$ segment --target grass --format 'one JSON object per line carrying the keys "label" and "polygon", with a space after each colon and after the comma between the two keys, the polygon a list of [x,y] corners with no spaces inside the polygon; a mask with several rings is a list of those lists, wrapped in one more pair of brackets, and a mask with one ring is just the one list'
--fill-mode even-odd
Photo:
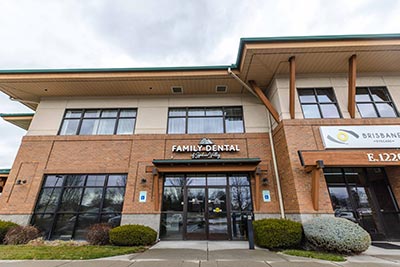
{"label": "grass", "polygon": [[145,251],[143,247],[129,247],[107,246],[40,246],[18,245],[0,245],[0,260],[28,260],[32,259],[39,260],[82,260],[121,255]]}
{"label": "grass", "polygon": [[288,255],[312,258],[330,261],[334,261],[341,262],[346,261],[346,258],[344,256],[332,253],[314,251],[298,250],[293,249],[291,250],[285,250],[281,252]]}

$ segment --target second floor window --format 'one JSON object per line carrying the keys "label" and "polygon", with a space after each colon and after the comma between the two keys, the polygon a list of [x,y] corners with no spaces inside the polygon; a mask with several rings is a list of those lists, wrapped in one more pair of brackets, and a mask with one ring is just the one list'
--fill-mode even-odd
{"label": "second floor window", "polygon": [[308,88],[306,89],[298,89],[298,94],[303,113],[304,118],[342,118],[338,107],[336,98],[334,92],[332,88]]}
{"label": "second floor window", "polygon": [[206,133],[244,133],[243,116],[242,107],[211,107],[201,108],[195,107],[197,108],[170,108],[168,115],[168,134],[182,134],[189,133],[187,134]]}
{"label": "second floor window", "polygon": [[398,117],[398,114],[394,105],[387,90],[387,88],[383,87],[358,87],[356,90],[356,99],[357,107],[361,117],[365,118],[388,117]]}
{"label": "second floor window", "polygon": [[72,109],[70,110],[66,110],[59,134],[62,135],[102,135],[125,134],[133,134],[136,118],[136,109]]}

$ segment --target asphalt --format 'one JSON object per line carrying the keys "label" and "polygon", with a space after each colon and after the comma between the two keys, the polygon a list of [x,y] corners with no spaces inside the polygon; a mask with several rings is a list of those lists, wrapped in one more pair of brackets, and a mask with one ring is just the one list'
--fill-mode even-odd
{"label": "asphalt", "polygon": [[132,254],[107,258],[93,260],[75,261],[35,261],[31,260],[27,261],[0,261],[0,267],[6,266],[19,267],[100,267],[212,267],[265,267],[269,266],[276,267],[290,267],[305,266],[309,267],[340,266],[352,267],[385,266],[400,266],[400,250],[384,249],[371,246],[366,252],[360,255],[347,257],[347,261],[343,262],[332,262],[299,257],[290,256],[258,248],[249,251],[247,242],[237,242],[231,241],[227,242],[217,241],[162,241],[143,253]]}

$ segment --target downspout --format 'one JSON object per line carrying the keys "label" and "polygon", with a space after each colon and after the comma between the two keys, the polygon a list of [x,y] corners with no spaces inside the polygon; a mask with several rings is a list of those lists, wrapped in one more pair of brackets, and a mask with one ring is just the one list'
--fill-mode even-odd
{"label": "downspout", "polygon": [[[277,165],[277,161],[275,151],[273,138],[272,133],[272,122],[271,115],[268,111],[269,116],[268,119],[270,125],[268,133],[269,135],[271,150],[272,154],[272,158],[274,169],[274,175],[275,173],[277,187],[279,204],[280,210],[281,218],[285,218],[285,214],[284,210],[282,193],[281,191],[280,180]],[[237,75],[231,71],[231,68],[228,68],[228,74],[229,74],[235,79],[245,88],[258,99],[258,97],[248,85],[243,81]]]}

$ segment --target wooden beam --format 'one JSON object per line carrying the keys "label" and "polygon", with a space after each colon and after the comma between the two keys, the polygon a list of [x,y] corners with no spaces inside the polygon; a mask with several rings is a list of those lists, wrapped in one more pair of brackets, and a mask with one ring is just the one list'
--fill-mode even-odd
{"label": "wooden beam", "polygon": [[290,71],[289,94],[289,105],[290,115],[291,119],[295,119],[295,87],[296,75],[296,71],[295,56],[293,56],[289,58],[290,67]]}
{"label": "wooden beam", "polygon": [[312,181],[311,194],[313,206],[314,210],[318,211],[319,209],[319,193],[320,183],[319,183],[322,172],[323,169],[315,167],[312,171]]}
{"label": "wooden beam", "polygon": [[302,166],[306,166],[306,171],[309,171],[308,166],[316,166],[316,161],[323,160],[324,166],[359,167],[371,167],[394,166],[400,166],[400,162],[397,158],[400,153],[400,149],[367,149],[363,150],[326,150],[304,151],[298,151],[301,158]]}
{"label": "wooden beam", "polygon": [[355,104],[356,88],[356,55],[352,55],[349,60],[349,64],[348,83],[348,111],[350,115],[351,118],[355,118],[355,110],[356,102]]}
{"label": "wooden beam", "polygon": [[265,95],[262,91],[261,88],[258,87],[255,81],[251,80],[249,82],[253,90],[266,107],[277,123],[278,121],[279,123],[279,115],[275,108],[274,108],[272,104]]}

